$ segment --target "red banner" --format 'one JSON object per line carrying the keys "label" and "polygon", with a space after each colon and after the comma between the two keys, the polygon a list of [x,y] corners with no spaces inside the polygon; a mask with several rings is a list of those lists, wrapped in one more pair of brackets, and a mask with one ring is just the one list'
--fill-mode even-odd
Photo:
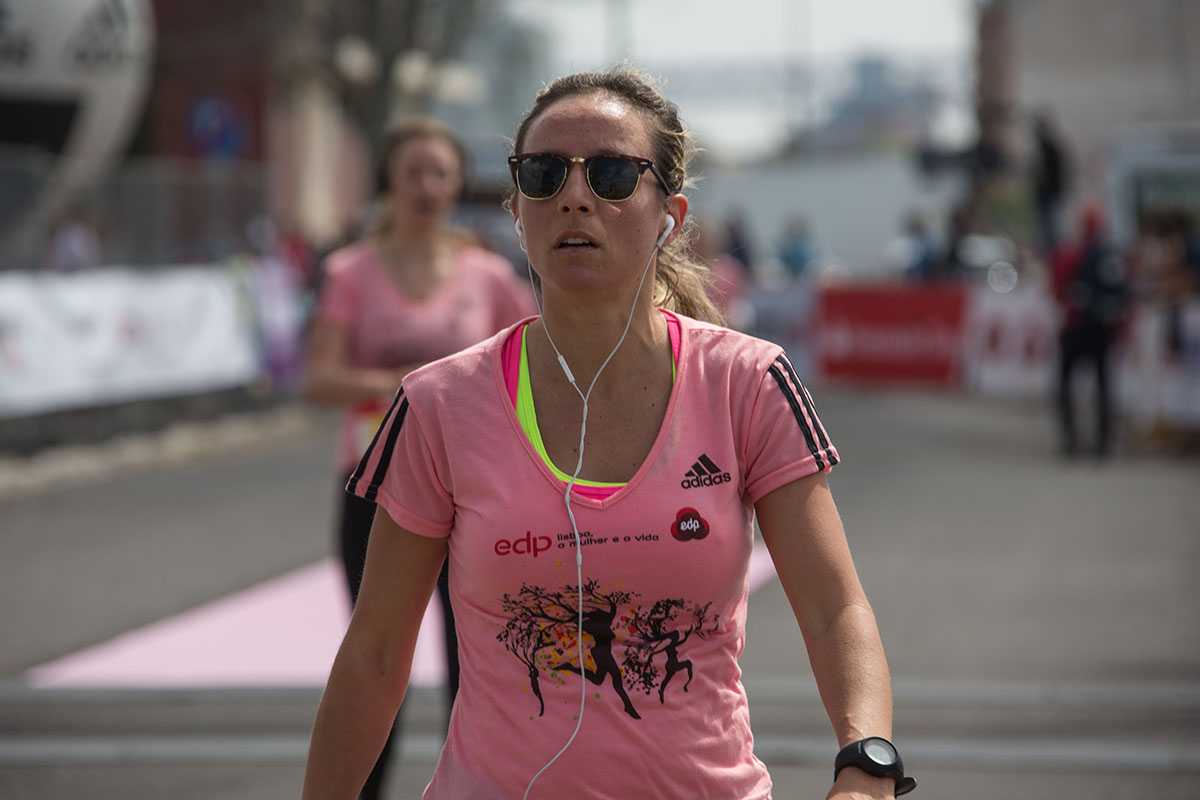
{"label": "red banner", "polygon": [[824,378],[875,381],[911,382],[950,385],[960,382],[967,294],[961,286],[890,286],[886,287],[827,287],[819,293],[816,340],[820,370]]}

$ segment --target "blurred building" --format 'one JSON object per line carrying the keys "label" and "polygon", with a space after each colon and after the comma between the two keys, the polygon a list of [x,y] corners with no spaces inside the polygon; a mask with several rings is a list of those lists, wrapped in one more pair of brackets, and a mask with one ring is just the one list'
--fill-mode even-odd
{"label": "blurred building", "polygon": [[1020,159],[1028,149],[1031,114],[1046,110],[1052,115],[1074,152],[1075,196],[1103,194],[1110,151],[1132,127],[1200,120],[1200,31],[1200,3],[1179,0],[986,0],[980,3],[977,58],[979,115],[982,135],[997,144],[1007,155]]}
{"label": "blurred building", "polygon": [[132,159],[109,180],[127,210],[123,222],[128,240],[135,243],[158,242],[152,250],[136,244],[130,248],[129,258],[136,263],[210,260],[243,249],[247,225],[271,209],[269,170],[272,153],[269,122],[271,105],[276,99],[271,74],[271,51],[281,21],[277,3],[247,4],[226,0],[152,0],[159,46],[145,108],[128,154]]}
{"label": "blurred building", "polygon": [[[61,0],[55,3],[0,7],[0,183],[0,268],[29,269],[46,265],[45,250],[59,226],[87,223],[99,237],[101,263],[142,265],[210,262],[247,249],[250,225],[265,218],[322,246],[336,242],[361,222],[378,181],[373,156],[394,116],[415,111],[439,116],[464,135],[470,158],[469,183],[494,202],[506,177],[504,143],[539,84],[544,65],[535,32],[485,0],[356,0],[261,0]],[[113,54],[131,74],[110,90]],[[36,215],[22,211],[36,206],[48,209]],[[109,55],[100,64],[93,51]]]}
{"label": "blurred building", "polygon": [[853,83],[834,103],[827,120],[802,134],[800,146],[808,150],[856,150],[899,145],[910,146],[928,139],[943,100],[941,94],[930,82],[919,77],[904,77],[894,62],[878,57],[864,57],[853,63]]}
{"label": "blurred building", "polygon": [[[441,17],[443,42],[425,35],[426,50],[412,50],[419,28],[430,25],[421,12],[433,4],[417,2],[333,3],[326,0],[278,0],[249,4],[228,0],[155,0],[162,49],[144,125],[143,154],[205,163],[213,168],[237,169],[255,187],[257,214],[268,212],[279,224],[298,228],[318,245],[337,241],[360,224],[377,177],[372,155],[393,112],[424,111],[444,116],[437,104],[467,108],[464,128],[488,132],[496,126],[479,125],[480,107],[489,94],[484,75],[497,73],[448,58],[473,27],[470,15],[451,32]],[[436,59],[438,47],[447,57]]]}

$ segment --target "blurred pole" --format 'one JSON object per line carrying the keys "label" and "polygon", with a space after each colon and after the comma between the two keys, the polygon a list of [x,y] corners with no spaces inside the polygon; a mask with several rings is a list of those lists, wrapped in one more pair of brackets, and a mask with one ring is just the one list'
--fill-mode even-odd
{"label": "blurred pole", "polygon": [[338,160],[341,116],[338,98],[334,86],[335,77],[324,67],[322,39],[329,17],[331,0],[300,0],[295,31],[290,42],[293,74],[295,80],[294,93],[293,169],[295,175],[295,219],[308,239],[320,243],[332,242],[340,232],[337,205]]}
{"label": "blurred pole", "polygon": [[1015,35],[1013,13],[1010,0],[993,0],[978,10],[977,91],[977,117],[980,139],[1006,157],[1011,157],[1016,149],[1015,137],[1021,109],[1017,108],[1016,99]]}
{"label": "blurred pole", "polygon": [[978,137],[965,210],[969,226],[977,221],[989,191],[995,183],[1002,165],[1014,163],[1021,116],[1016,100],[1015,25],[1011,0],[991,0],[977,5],[976,106]]}
{"label": "blurred pole", "polygon": [[310,239],[322,243],[335,240],[340,231],[336,204],[338,177],[339,114],[337,98],[325,82],[315,77],[305,82],[298,92],[298,159],[299,163],[297,213],[302,229]]}

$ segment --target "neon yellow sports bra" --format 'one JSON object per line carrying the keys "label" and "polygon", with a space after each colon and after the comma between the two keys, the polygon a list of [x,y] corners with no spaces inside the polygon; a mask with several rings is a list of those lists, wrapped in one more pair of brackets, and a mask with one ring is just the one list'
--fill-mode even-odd
{"label": "neon yellow sports bra", "polygon": [[[533,446],[543,460],[556,476],[565,483],[570,481],[571,476],[558,468],[549,458],[538,426],[529,373],[527,346],[525,335],[528,325],[522,325],[514,334],[520,336],[520,353],[515,402],[515,411],[521,425]],[[663,311],[667,318],[672,348],[672,381],[676,378],[679,344],[679,322],[670,312]],[[592,487],[617,489],[625,485],[625,482],[599,482],[576,478],[575,485]]]}

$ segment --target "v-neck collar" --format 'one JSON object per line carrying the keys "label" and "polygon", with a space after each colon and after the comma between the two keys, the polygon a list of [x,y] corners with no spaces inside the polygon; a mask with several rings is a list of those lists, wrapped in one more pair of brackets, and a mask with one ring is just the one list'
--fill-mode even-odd
{"label": "v-neck collar", "polygon": [[[635,490],[652,466],[665,443],[679,401],[680,387],[687,377],[689,344],[685,319],[666,310],[679,324],[679,348],[675,368],[675,376],[664,415],[654,442],[642,463],[629,481],[616,487],[616,491],[602,499],[591,498],[572,490],[572,501],[597,509],[607,508]],[[514,434],[539,471],[561,495],[566,480],[558,476],[527,434],[518,416],[505,381],[503,357],[504,345],[495,348],[493,356],[493,367],[499,395]],[[509,336],[522,335],[530,320],[518,325]]]}

